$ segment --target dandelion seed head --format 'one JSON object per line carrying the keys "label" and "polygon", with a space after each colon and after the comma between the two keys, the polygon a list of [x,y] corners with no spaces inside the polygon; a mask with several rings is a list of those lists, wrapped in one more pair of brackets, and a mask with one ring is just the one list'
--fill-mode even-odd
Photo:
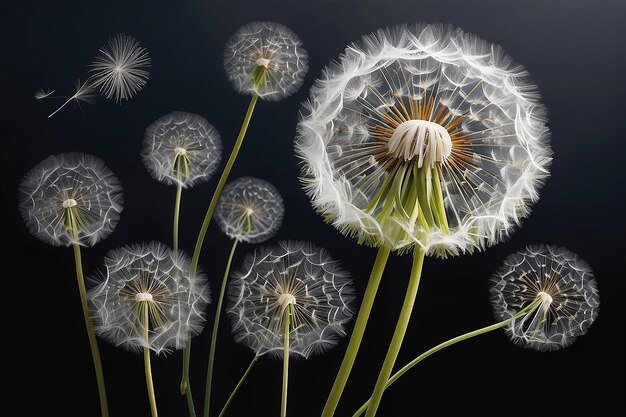
{"label": "dandelion seed head", "polygon": [[332,259],[325,250],[306,242],[282,241],[276,246],[257,249],[246,257],[242,267],[233,274],[228,289],[229,306],[226,311],[231,320],[235,339],[255,351],[257,355],[270,354],[282,357],[284,345],[285,314],[290,314],[289,350],[291,354],[306,358],[330,349],[338,343],[338,338],[345,336],[345,327],[354,313],[354,288],[348,274],[340,268],[338,262]]}
{"label": "dandelion seed head", "polygon": [[491,278],[491,300],[497,320],[508,320],[539,297],[539,305],[521,318],[517,319],[505,328],[508,336],[517,346],[543,351],[557,350],[571,345],[577,337],[586,333],[598,315],[600,302],[597,285],[589,265],[567,249],[554,246],[541,245],[528,247],[507,257],[502,265]]}
{"label": "dandelion seed head", "polygon": [[185,112],[176,111],[163,116],[154,122],[146,129],[142,149],[142,158],[147,169],[154,178],[169,185],[179,184],[186,188],[201,182],[209,180],[216,170],[221,160],[222,145],[219,133],[209,122],[199,115]]}
{"label": "dandelion seed head", "polygon": [[215,218],[222,231],[232,239],[249,243],[260,243],[270,239],[278,232],[282,223],[284,212],[283,200],[277,189],[267,181],[251,177],[241,177],[226,186],[219,200],[215,213]]}
{"label": "dandelion seed head", "polygon": [[19,187],[20,198],[19,209],[30,232],[44,242],[57,246],[68,246],[74,243],[86,246],[92,246],[112,233],[119,219],[119,215],[122,210],[122,188],[119,181],[100,159],[93,156],[79,153],[67,153],[49,156],[29,171],[24,177]]}
{"label": "dandelion seed head", "polygon": [[227,42],[224,55],[224,64],[227,75],[237,91],[242,93],[255,94],[264,99],[274,101],[282,99],[295,93],[301,86],[308,69],[308,55],[297,35],[286,26],[272,22],[252,22],[240,28]]}
{"label": "dandelion seed head", "polygon": [[[205,309],[210,300],[207,280],[202,271],[190,276],[190,260],[188,256],[179,251],[173,251],[161,243],[152,242],[124,246],[109,252],[105,259],[104,269],[90,279],[97,284],[87,293],[97,334],[114,345],[133,351],[149,348],[157,354],[166,353],[183,348],[190,338],[201,332],[205,321]],[[145,319],[147,315],[148,321],[147,329]]]}
{"label": "dandelion seed head", "polygon": [[108,40],[107,44],[102,47],[91,65],[93,85],[106,97],[120,103],[124,100],[129,100],[145,86],[149,77],[149,70],[151,60],[145,48],[141,47],[138,41],[132,37],[124,34],[118,34]]}
{"label": "dandelion seed head", "polygon": [[349,46],[338,59],[327,66],[312,88],[298,126],[296,153],[303,160],[302,183],[316,210],[344,234],[358,238],[359,242],[374,246],[384,245],[402,253],[418,245],[430,255],[441,257],[479,250],[504,240],[529,213],[531,204],[538,199],[540,187],[548,177],[551,158],[546,113],[537,88],[524,68],[514,62],[500,47],[451,26],[416,24],[382,29]]}

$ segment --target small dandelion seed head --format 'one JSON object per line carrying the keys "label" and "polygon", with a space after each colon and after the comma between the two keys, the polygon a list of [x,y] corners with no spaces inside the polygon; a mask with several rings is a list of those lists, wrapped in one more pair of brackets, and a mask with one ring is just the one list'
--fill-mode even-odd
{"label": "small dandelion seed head", "polygon": [[317,211],[344,234],[357,237],[359,242],[373,246],[385,245],[402,253],[418,245],[430,255],[441,257],[479,250],[502,241],[519,225],[539,196],[539,189],[548,176],[551,159],[546,113],[537,88],[524,68],[514,62],[500,47],[451,26],[416,24],[382,29],[349,46],[339,58],[328,65],[312,88],[298,125],[296,152],[303,162],[301,180]]}
{"label": "small dandelion seed head", "polygon": [[124,34],[118,34],[108,40],[107,44],[102,47],[90,66],[91,76],[94,85],[106,97],[120,103],[124,100],[129,100],[145,86],[149,77],[149,70],[151,60],[145,48],[141,47],[138,41],[132,37]]}
{"label": "small dandelion seed head", "polygon": [[[147,347],[158,354],[166,353],[183,348],[190,338],[200,333],[204,325],[206,305],[210,302],[208,284],[203,273],[190,274],[190,260],[188,256],[179,251],[173,251],[161,243],[152,242],[124,246],[109,252],[105,259],[104,269],[90,279],[95,285],[87,294],[97,334],[113,344],[135,352]],[[148,320],[146,328],[146,315]]]}
{"label": "small dandelion seed head", "polygon": [[262,99],[277,101],[293,94],[300,88],[308,69],[308,55],[297,35],[286,26],[272,22],[252,22],[240,28],[228,41],[224,53],[224,64],[227,75],[238,92],[258,95]]}
{"label": "small dandelion seed head", "polygon": [[284,212],[283,200],[277,189],[271,184],[266,181],[251,177],[241,177],[227,185],[220,197],[215,213],[215,219],[222,231],[230,238],[249,243],[260,243],[270,239],[278,232],[282,223]]}
{"label": "small dandelion seed head", "polygon": [[600,301],[596,283],[589,265],[567,249],[554,246],[541,245],[527,247],[522,251],[512,254],[505,259],[503,266],[498,269],[491,278],[491,300],[497,320],[507,320],[539,298],[540,303],[527,314],[517,319],[505,328],[508,336],[517,346],[543,351],[557,350],[571,345],[577,337],[586,333],[597,316],[599,309]]}
{"label": "small dandelion seed head", "polygon": [[30,170],[24,177],[19,188],[20,198],[19,209],[26,224],[31,233],[45,242],[57,246],[68,246],[74,243],[86,246],[92,246],[112,233],[118,221],[122,208],[122,188],[119,181],[100,159],[93,156],[79,153],[67,153],[50,156]]}
{"label": "small dandelion seed head", "polygon": [[282,357],[284,345],[285,314],[290,314],[289,353],[306,358],[313,354],[321,353],[337,345],[339,337],[345,336],[345,327],[354,313],[354,288],[348,274],[340,268],[339,264],[329,256],[325,250],[306,242],[280,241],[278,246],[259,248],[247,256],[241,268],[233,274],[228,289],[229,304],[226,311],[231,320],[235,339],[252,349],[258,356],[268,353]]}
{"label": "small dandelion seed head", "polygon": [[154,178],[169,185],[179,184],[186,188],[201,182],[208,181],[217,169],[221,160],[222,146],[220,136],[216,129],[200,115],[177,111],[162,116],[146,129],[142,147],[142,159],[147,169]]}

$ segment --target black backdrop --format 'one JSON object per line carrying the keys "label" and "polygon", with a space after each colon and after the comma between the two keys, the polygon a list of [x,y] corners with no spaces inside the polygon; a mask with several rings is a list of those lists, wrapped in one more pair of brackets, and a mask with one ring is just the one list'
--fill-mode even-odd
{"label": "black backdrop", "polygon": [[[86,273],[96,270],[108,250],[130,242],[153,240],[169,242],[174,189],[151,180],[139,158],[140,144],[145,127],[167,111],[180,110],[202,114],[221,132],[226,152],[231,149],[249,98],[235,93],[224,74],[221,57],[226,40],[239,26],[254,20],[274,20],[289,26],[300,36],[310,55],[310,71],[300,92],[278,103],[259,103],[232,178],[247,174],[274,182],[285,198],[287,217],[277,239],[305,239],[327,248],[354,277],[358,293],[362,294],[376,252],[340,235],[315,214],[298,183],[299,168],[292,145],[300,104],[323,67],[351,41],[382,26],[415,21],[450,22],[502,46],[516,60],[526,66],[541,89],[553,135],[554,162],[551,176],[530,216],[510,240],[484,252],[442,261],[428,260],[410,327],[397,363],[402,364],[433,345],[464,332],[494,322],[488,297],[488,278],[507,254],[534,243],[552,243],[567,247],[587,260],[595,271],[602,299],[601,313],[589,332],[566,350],[545,354],[513,347],[502,331],[489,334],[432,356],[385,393],[380,416],[617,416],[625,413],[624,322],[624,152],[625,75],[626,3],[618,1],[490,1],[338,2],[17,2],[0,6],[1,91],[2,227],[4,238],[2,298],[2,399],[0,414],[10,416],[90,416],[98,413],[96,386],[76,288],[71,250],[47,246],[28,234],[17,212],[17,184],[25,172],[49,154],[78,150],[100,156],[124,183],[125,209],[115,233],[95,247],[83,250]],[[149,83],[134,99],[120,106],[101,98],[82,112],[69,106],[52,119],[46,119],[53,103],[36,103],[32,94],[42,86],[68,92],[75,77],[85,77],[87,64],[107,38],[121,31],[134,36],[149,50],[153,61]],[[360,354],[337,415],[348,416],[368,397],[385,353],[401,303],[411,258],[393,256],[382,284]],[[344,339],[339,346],[320,356],[291,362],[289,416],[319,416],[347,343]],[[101,342],[112,416],[148,416],[142,358]],[[278,416],[281,362],[262,358],[229,411],[230,416]],[[215,414],[252,358],[252,351],[231,341],[228,322],[223,321],[218,349],[214,400]],[[162,417],[186,415],[185,403],[178,393],[181,353],[176,353],[153,361],[158,404]],[[182,248],[191,249],[216,178],[184,194],[181,230]],[[212,224],[201,260],[214,285],[220,280],[230,243]],[[197,402],[201,403],[209,336],[207,329],[193,342],[192,381]],[[252,247],[243,245],[235,258],[235,266]]]}

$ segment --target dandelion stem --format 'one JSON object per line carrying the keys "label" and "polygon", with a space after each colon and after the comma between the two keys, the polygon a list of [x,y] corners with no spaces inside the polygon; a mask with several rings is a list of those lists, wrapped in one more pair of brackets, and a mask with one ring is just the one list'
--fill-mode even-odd
{"label": "dandelion stem", "polygon": [[180,208],[182,192],[182,186],[179,182],[177,185],[175,204],[174,207],[173,231],[173,249],[176,253],[179,247],[178,245],[179,217]]}
{"label": "dandelion stem", "polygon": [[322,413],[322,417],[330,417],[334,415],[338,404],[346,384],[359,349],[373,304],[390,252],[389,248],[382,246],[378,251],[365,292],[346,352],[330,393]]}
{"label": "dandelion stem", "polygon": [[[489,326],[484,327],[464,334],[448,340],[432,348],[421,354],[403,367],[390,378],[385,385],[385,389],[387,388],[407,372],[420,362],[435,353],[441,350],[460,342],[501,328],[529,313],[532,310],[542,302],[538,297],[534,302],[530,304],[515,315],[508,319]],[[363,404],[355,413],[352,417],[359,417],[366,411],[370,403],[371,399]]]}
{"label": "dandelion stem", "polygon": [[413,256],[414,260],[404,301],[388,351],[381,369],[366,413],[366,417],[374,417],[380,403],[386,384],[389,379],[399,352],[410,318],[416,297],[419,285],[425,254],[421,247],[416,245]]}
{"label": "dandelion stem", "polygon": [[227,409],[233,400],[235,396],[245,380],[248,376],[259,357],[255,355],[245,372],[241,378],[222,409],[218,417],[223,417]]}
{"label": "dandelion stem", "polygon": [[234,254],[238,243],[238,239],[235,239],[232,246],[227,262],[220,290],[213,326],[208,365],[207,374],[205,393],[204,416],[208,417],[210,413],[210,403],[211,395],[212,379],[218,331],[220,318],[223,301],[227,282]]}
{"label": "dandelion stem", "polygon": [[81,251],[78,243],[74,243],[73,246],[74,251],[75,265],[78,284],[83,314],[86,326],[93,362],[96,374],[99,396],[101,412],[102,417],[108,417],[109,415],[104,377],[99,350],[95,333],[94,326],[89,311],[82,265]]}
{"label": "dandelion stem", "polygon": [[288,381],[289,353],[289,338],[290,328],[291,304],[285,308],[284,317],[284,341],[283,364],[282,394],[281,401],[281,417],[286,417],[287,411],[287,403]]}
{"label": "dandelion stem", "polygon": [[48,116],[49,119],[62,109],[71,101],[77,96],[75,94],[68,99],[58,108],[52,113],[49,115]]}
{"label": "dandelion stem", "polygon": [[[232,151],[214,192],[201,227],[196,243],[193,254],[190,269],[190,275],[194,275],[197,270],[200,254],[209,224],[213,216],[217,203],[236,159],[249,125],[258,97],[255,93],[252,97],[239,133]],[[180,386],[181,393],[188,396],[187,401],[190,406],[190,416],[195,417],[195,411],[193,411],[193,403],[191,400],[191,389],[189,383],[189,368],[191,349],[191,339],[184,348],[183,357],[183,375]]]}
{"label": "dandelion stem", "polygon": [[[144,361],[146,380],[147,387],[150,404],[151,413],[152,417],[158,417],[156,402],[151,370],[150,349],[146,347],[144,349]],[[141,309],[143,313],[144,337],[147,343],[149,339],[149,308],[147,305],[143,305]],[[141,303],[147,304],[147,302],[143,302]]]}

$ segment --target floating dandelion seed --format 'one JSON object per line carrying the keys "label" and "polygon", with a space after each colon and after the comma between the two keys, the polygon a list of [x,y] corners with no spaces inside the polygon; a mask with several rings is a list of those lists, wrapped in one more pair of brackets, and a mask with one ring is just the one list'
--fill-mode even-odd
{"label": "floating dandelion seed", "polygon": [[118,180],[102,161],[94,156],[77,153],[68,153],[49,156],[27,173],[20,185],[20,211],[31,233],[45,242],[57,246],[70,246],[73,242],[85,246],[92,246],[102,239],[107,237],[114,229],[122,209],[122,189]]}
{"label": "floating dandelion seed", "polygon": [[163,116],[150,125],[146,130],[143,143],[142,154],[143,161],[151,175],[157,180],[169,185],[178,184],[184,187],[189,187],[203,181],[208,181],[219,165],[221,158],[222,147],[219,133],[209,122],[199,115],[185,112],[176,111]]}
{"label": "floating dandelion seed", "polygon": [[443,257],[495,244],[510,233],[529,212],[529,205],[538,199],[538,190],[549,174],[551,155],[545,108],[540,102],[539,92],[524,68],[516,63],[499,47],[451,26],[418,24],[379,30],[347,48],[337,61],[330,64],[314,86],[299,125],[295,151],[304,162],[302,181],[316,208],[342,232],[373,246],[386,245],[400,251],[409,250],[416,244],[429,254]]}
{"label": "floating dandelion seed", "polygon": [[[202,330],[205,319],[205,308],[209,300],[208,286],[205,277],[201,272],[191,275],[189,269],[190,259],[180,251],[175,252],[160,243],[152,242],[126,246],[109,252],[105,259],[105,271],[92,279],[99,283],[88,293],[97,333],[103,338],[116,345],[135,351],[147,348],[157,353],[167,353],[174,349],[182,349],[189,338],[197,334]],[[147,309],[148,327],[143,319]]]}
{"label": "floating dandelion seed", "polygon": [[118,34],[108,40],[107,44],[100,49],[100,54],[95,57],[90,70],[93,73],[90,78],[96,88],[100,88],[100,93],[120,104],[122,100],[129,100],[144,87],[148,79],[151,60],[147,51],[134,38],[124,34]]}
{"label": "floating dandelion seed", "polygon": [[264,99],[275,101],[291,95],[299,89],[302,84],[308,68],[308,54],[303,48],[300,40],[296,34],[286,26],[273,22],[252,22],[240,28],[227,42],[224,55],[224,62],[226,73],[237,91],[245,93],[255,94]]}
{"label": "floating dandelion seed", "polygon": [[241,177],[226,186],[217,205],[215,217],[218,224],[224,233],[231,238],[240,241],[250,243],[258,243],[268,240],[276,234],[281,225],[284,212],[283,200],[277,189],[267,181],[250,177]]}
{"label": "floating dandelion seed", "polygon": [[56,90],[48,89],[42,89],[44,88],[40,89],[34,94],[34,96],[36,100],[40,100],[45,99],[51,96],[55,91]]}
{"label": "floating dandelion seed", "polygon": [[345,326],[353,315],[354,299],[354,290],[348,274],[339,268],[338,262],[332,259],[325,250],[305,242],[280,241],[277,247],[262,248],[247,256],[241,269],[233,274],[228,291],[230,305],[226,310],[232,321],[234,338],[249,347],[259,355],[269,353],[282,356],[284,331],[283,326],[286,306],[292,306],[289,353],[305,357],[322,352],[335,346],[339,336],[345,336]]}
{"label": "floating dandelion seed", "polygon": [[535,309],[506,327],[507,334],[516,345],[542,351],[553,351],[571,345],[577,337],[586,333],[598,314],[600,301],[596,283],[589,265],[575,254],[566,249],[554,246],[541,245],[531,246],[506,258],[504,264],[491,278],[491,299],[497,320],[506,320],[538,298],[542,301]]}

